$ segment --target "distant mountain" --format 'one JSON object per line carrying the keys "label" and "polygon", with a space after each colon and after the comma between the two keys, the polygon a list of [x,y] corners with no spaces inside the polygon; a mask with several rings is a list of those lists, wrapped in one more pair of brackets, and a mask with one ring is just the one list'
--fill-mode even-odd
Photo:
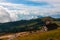
{"label": "distant mountain", "polygon": [[18,16],[18,20],[27,20],[39,18],[42,18],[44,16],[38,15],[25,15],[23,14],[19,15],[21,14],[16,15]]}
{"label": "distant mountain", "polygon": [[48,15],[49,14],[45,14],[54,18],[60,18],[60,13],[58,12],[56,13],[51,13]]}
{"label": "distant mountain", "polygon": [[50,17],[59,18],[60,18],[60,14],[55,14],[57,15],[53,15]]}

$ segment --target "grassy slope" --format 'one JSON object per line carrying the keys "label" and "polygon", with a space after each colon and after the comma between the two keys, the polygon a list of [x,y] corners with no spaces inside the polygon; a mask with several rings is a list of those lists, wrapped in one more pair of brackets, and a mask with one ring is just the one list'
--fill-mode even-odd
{"label": "grassy slope", "polygon": [[47,31],[49,32],[37,33],[33,34],[21,37],[19,37],[13,40],[46,40],[52,38],[54,40],[60,40],[60,29],[55,29],[57,30]]}
{"label": "grassy slope", "polygon": [[[42,32],[31,34],[30,34],[26,36],[18,37],[12,40],[47,40],[51,39],[56,40],[60,40],[60,27],[58,28],[58,29],[53,30],[45,32],[40,33]],[[60,24],[60,22],[54,22],[56,23],[60,26]],[[4,38],[4,40],[5,40],[5,39]]]}
{"label": "grassy slope", "polygon": [[[37,33],[25,36],[21,37],[19,37],[13,40],[47,40],[51,39],[56,40],[60,40],[60,27],[57,29],[46,32],[41,33]],[[60,22],[54,22],[57,24],[60,26]]]}
{"label": "grassy slope", "polygon": [[[47,31],[49,32],[38,33],[32,34],[25,36],[19,37],[12,40],[47,40],[51,38],[54,40],[60,40],[60,29],[55,29],[57,30]],[[2,39],[5,40],[7,39]]]}

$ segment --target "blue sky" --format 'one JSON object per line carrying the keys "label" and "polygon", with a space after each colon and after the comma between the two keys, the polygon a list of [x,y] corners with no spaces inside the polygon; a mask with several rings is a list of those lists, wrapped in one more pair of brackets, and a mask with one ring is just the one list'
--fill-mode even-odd
{"label": "blue sky", "polygon": [[[33,17],[34,14],[35,16],[41,15],[41,16],[51,16],[54,15],[53,17],[55,17],[56,14],[56,17],[60,15],[60,0],[0,0],[0,13],[2,20],[5,20],[5,19],[3,19],[3,16],[6,16],[5,18],[8,18],[8,19],[11,18],[11,20],[15,21],[14,20],[19,20],[22,19],[22,18],[20,18],[21,15],[26,15],[26,17],[25,16],[23,16],[23,18],[27,18],[28,15],[30,15],[30,17],[28,17],[29,18],[31,17],[31,18],[35,18]],[[7,17],[8,16],[7,13],[9,14],[9,18]],[[31,17],[31,15],[33,16]],[[20,16],[17,15],[20,15]],[[5,11],[7,11],[5,12]],[[6,13],[6,12],[8,12]],[[19,18],[20,18],[20,19]]]}
{"label": "blue sky", "polygon": [[9,2],[17,4],[23,4],[31,6],[41,6],[48,5],[48,3],[46,2],[36,2],[24,0],[7,0],[7,2]]}

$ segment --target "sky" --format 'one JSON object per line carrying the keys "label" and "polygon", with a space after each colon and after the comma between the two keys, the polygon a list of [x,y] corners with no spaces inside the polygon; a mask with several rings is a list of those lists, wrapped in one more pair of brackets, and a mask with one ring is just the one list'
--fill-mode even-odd
{"label": "sky", "polygon": [[56,17],[60,17],[60,0],[0,0],[0,22],[3,22],[1,21],[5,22],[14,21],[18,20],[25,19],[37,18],[38,15],[43,16],[49,16]]}

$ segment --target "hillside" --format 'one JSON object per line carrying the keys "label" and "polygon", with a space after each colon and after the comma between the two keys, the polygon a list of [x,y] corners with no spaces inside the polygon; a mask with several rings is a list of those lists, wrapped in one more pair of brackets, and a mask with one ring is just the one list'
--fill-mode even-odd
{"label": "hillside", "polygon": [[[27,35],[26,36],[18,37],[12,40],[60,40],[60,27],[58,27],[57,29],[45,32],[38,32]],[[60,25],[60,22],[55,21],[54,23],[58,24],[60,26],[59,23]]]}
{"label": "hillside", "polygon": [[37,33],[36,33],[29,35],[21,37],[18,37],[12,40],[50,40],[51,39],[56,40],[60,40],[60,29],[55,29],[57,30],[54,30],[46,32],[40,33],[41,32]]}
{"label": "hillside", "polygon": [[[6,29],[5,31],[3,30],[3,32],[5,32],[5,34],[6,36],[5,36],[5,39],[4,36],[1,36],[2,37],[2,40],[7,40],[12,38],[12,40],[50,40],[51,39],[52,40],[53,39],[53,40],[60,40],[60,21],[57,20],[57,19],[49,17],[48,18],[47,17],[44,17],[44,18],[31,19],[31,20],[21,20],[21,21],[16,21],[16,22],[3,23],[3,24],[0,24],[0,30],[2,26],[4,29],[8,27],[8,28],[11,28],[11,29]],[[56,23],[59,27],[57,29],[51,30],[50,31],[47,31],[45,32],[40,30],[43,23],[44,24],[44,20],[46,20],[46,18],[49,20],[50,19],[52,23]],[[9,33],[13,33],[13,34],[9,34]],[[9,34],[9,35],[7,36],[7,34]],[[8,30],[7,32],[6,30]],[[33,32],[31,33],[31,31]],[[6,26],[4,27],[4,26]],[[8,33],[6,34],[6,33]],[[9,35],[11,35],[9,36]],[[52,20],[51,20],[52,19]],[[7,26],[8,25],[8,26]],[[12,28],[11,28],[12,27]],[[32,28],[32,29],[31,28]],[[9,38],[8,38],[9,37]]]}
{"label": "hillside", "polygon": [[[26,35],[23,34],[23,36],[19,35],[19,36],[12,39],[13,40],[60,40],[60,28],[57,29],[45,32],[41,32],[29,33],[31,34],[27,33],[29,35],[24,34]],[[4,38],[1,40],[8,40],[8,38]],[[18,34],[17,33],[17,35],[18,35]],[[10,39],[11,39],[11,38],[10,37]]]}
{"label": "hillside", "polygon": [[[24,29],[27,29],[34,26],[39,27],[40,27],[42,22],[39,18],[39,20],[37,19],[34,19],[30,20],[23,20],[14,22],[2,23],[0,25],[0,32],[2,33],[6,32],[7,33],[11,32],[12,33],[24,31],[27,31]],[[3,31],[3,29],[4,29],[4,30]]]}
{"label": "hillside", "polygon": [[[11,22],[4,23],[0,23],[0,34],[9,33],[13,33],[26,31],[35,30],[40,30],[40,28],[43,24],[44,26],[44,21],[42,20],[48,20],[48,19],[53,21],[51,22],[57,22],[55,23],[60,22],[60,20],[57,20],[60,18],[56,19],[58,18],[46,17],[42,17],[44,18],[40,18],[28,20],[23,20]],[[58,23],[57,25],[59,25]],[[31,28],[32,28],[32,29],[31,30]],[[3,29],[4,29],[4,30],[3,31]]]}

